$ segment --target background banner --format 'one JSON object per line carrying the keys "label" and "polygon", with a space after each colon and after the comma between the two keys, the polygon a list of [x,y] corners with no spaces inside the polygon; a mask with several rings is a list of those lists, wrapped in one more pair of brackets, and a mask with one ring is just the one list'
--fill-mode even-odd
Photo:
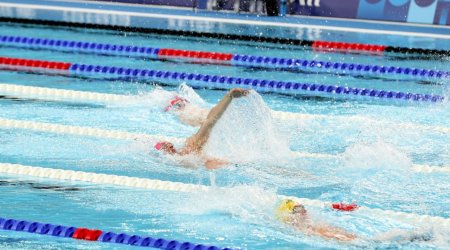
{"label": "background banner", "polygon": [[[405,22],[429,24],[450,25],[450,0],[286,0],[287,14],[294,15],[302,15],[330,17],[378,20],[386,21]],[[102,0],[110,2],[120,2],[141,4],[164,5],[184,7],[189,7],[212,10],[231,10],[247,12],[260,12],[264,7],[264,0]],[[285,0],[277,0],[279,2]]]}

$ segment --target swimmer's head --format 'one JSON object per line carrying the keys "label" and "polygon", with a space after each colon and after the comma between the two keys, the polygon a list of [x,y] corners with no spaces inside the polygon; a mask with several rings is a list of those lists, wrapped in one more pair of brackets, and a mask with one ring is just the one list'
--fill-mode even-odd
{"label": "swimmer's head", "polygon": [[163,141],[156,143],[154,147],[156,150],[164,152],[169,154],[173,154],[177,153],[176,149],[175,149],[173,144],[169,142]]}
{"label": "swimmer's head", "polygon": [[297,214],[302,215],[306,215],[307,212],[304,206],[294,201],[289,199],[284,199],[281,203],[277,209],[277,218],[283,221],[286,221],[289,216],[290,215]]}
{"label": "swimmer's head", "polygon": [[178,96],[175,96],[169,103],[169,105],[165,107],[164,112],[167,112],[171,110],[171,109],[176,110],[182,110],[186,105],[186,103],[190,102],[186,99],[182,98]]}

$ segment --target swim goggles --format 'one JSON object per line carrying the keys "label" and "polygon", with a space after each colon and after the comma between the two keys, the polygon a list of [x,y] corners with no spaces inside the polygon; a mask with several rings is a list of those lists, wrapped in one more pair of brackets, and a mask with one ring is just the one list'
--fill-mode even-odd
{"label": "swim goggles", "polygon": [[292,214],[301,213],[302,213],[302,214],[307,212],[307,211],[304,206],[300,204],[296,204],[292,209],[291,212]]}
{"label": "swim goggles", "polygon": [[178,96],[175,96],[169,103],[169,105],[165,107],[164,112],[167,112],[171,110],[172,109],[179,110],[185,107],[186,103],[190,103],[189,102],[188,100]]}

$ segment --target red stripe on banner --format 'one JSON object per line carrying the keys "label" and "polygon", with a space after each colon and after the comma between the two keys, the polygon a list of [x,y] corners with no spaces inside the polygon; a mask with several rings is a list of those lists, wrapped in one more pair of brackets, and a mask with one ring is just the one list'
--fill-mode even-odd
{"label": "red stripe on banner", "polygon": [[225,61],[230,61],[233,57],[233,55],[228,53],[219,53],[211,52],[195,51],[185,50],[169,49],[163,48],[158,51],[158,56],[177,57],[195,58]]}
{"label": "red stripe on banner", "polygon": [[360,51],[373,53],[378,54],[382,54],[386,48],[386,46],[380,45],[363,44],[357,43],[334,42],[322,41],[315,41],[312,45],[313,49],[323,51],[346,51],[350,52],[355,51]]}
{"label": "red stripe on banner", "polygon": [[0,64],[6,65],[17,66],[26,67],[43,68],[57,70],[67,70],[70,68],[71,64],[72,63],[57,62],[38,60],[20,59],[18,58],[0,57]]}

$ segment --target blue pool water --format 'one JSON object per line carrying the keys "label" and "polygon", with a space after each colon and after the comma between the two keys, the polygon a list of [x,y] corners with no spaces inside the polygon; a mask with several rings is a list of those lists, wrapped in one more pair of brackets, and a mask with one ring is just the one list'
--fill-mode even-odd
{"label": "blue pool water", "polygon": [[[261,106],[251,105],[243,99],[234,105],[231,116],[238,119],[224,122],[221,126],[229,137],[240,143],[234,147],[246,153],[241,155],[243,163],[212,171],[202,168],[185,168],[152,151],[152,145],[144,141],[130,141],[58,134],[28,130],[0,128],[0,162],[200,184],[227,188],[198,193],[185,193],[136,189],[71,181],[59,181],[16,175],[0,174],[0,216],[151,236],[244,249],[319,249],[364,247],[450,248],[450,229],[438,225],[401,222],[391,218],[309,208],[314,218],[345,229],[361,237],[356,244],[344,244],[305,235],[286,226],[275,219],[274,210],[279,200],[276,195],[281,194],[333,202],[356,202],[361,206],[450,218],[449,173],[427,173],[410,171],[412,163],[450,168],[450,134],[429,129],[405,128],[400,124],[416,124],[431,127],[449,127],[450,113],[448,102],[435,104],[393,103],[382,101],[353,100],[261,94],[270,109],[295,113],[322,115],[311,119],[274,120],[270,125],[252,118],[263,106],[255,93],[249,98]],[[0,99],[1,118],[33,121],[181,137],[189,137],[196,129],[182,124],[172,114],[162,112],[168,92],[176,92],[179,86],[171,85],[160,88],[153,84],[125,81],[109,81],[98,79],[5,70],[0,70],[0,83],[129,95],[135,96],[135,102],[104,104],[84,101],[60,102],[10,96]],[[350,54],[318,53],[297,47],[191,38],[68,28],[0,23],[1,35],[14,35],[120,44],[324,60],[448,70],[450,59],[369,56]],[[376,78],[302,72],[291,72],[189,63],[173,60],[163,61],[101,55],[0,47],[0,56],[56,61],[213,74],[382,89],[449,96],[448,81],[425,82],[417,80],[399,80],[387,77]],[[122,248],[118,245],[84,242],[0,230],[0,247],[5,248],[36,249],[101,249]],[[258,150],[252,147],[250,134],[267,135],[262,144],[286,143],[292,151],[338,155],[338,158],[285,158],[282,149]],[[373,241],[374,237],[394,230],[432,232],[433,240],[426,242]],[[207,108],[218,102],[225,92],[217,90],[195,89]],[[422,40],[406,39],[395,41],[407,47],[420,47]],[[46,185],[62,186],[76,190],[50,190],[39,188]],[[263,133],[270,132],[272,124],[283,135],[279,137]],[[218,147],[234,141],[213,142]],[[230,133],[229,127],[234,128],[241,136]],[[351,121],[350,117],[368,118]]]}

